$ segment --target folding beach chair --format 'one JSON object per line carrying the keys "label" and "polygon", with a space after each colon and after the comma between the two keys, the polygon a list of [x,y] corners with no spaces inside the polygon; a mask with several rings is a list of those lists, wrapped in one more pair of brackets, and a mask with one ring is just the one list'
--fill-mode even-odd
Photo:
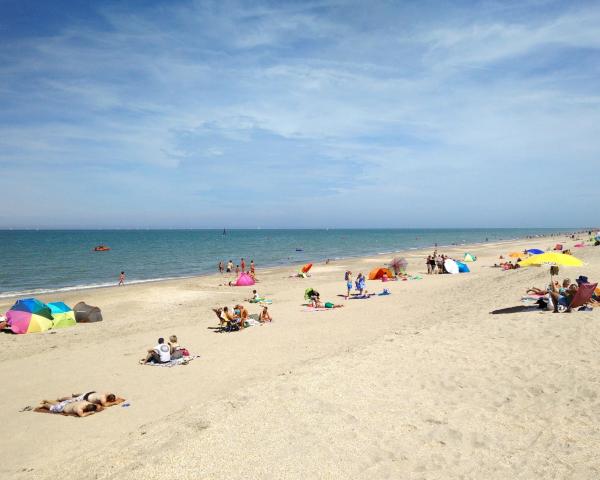
{"label": "folding beach chair", "polygon": [[[587,283],[580,283],[577,292],[573,298],[568,308],[571,310],[582,306],[589,302],[593,296],[594,292],[598,285],[598,283],[593,284]],[[559,311],[565,311],[568,309],[564,305],[559,305]]]}

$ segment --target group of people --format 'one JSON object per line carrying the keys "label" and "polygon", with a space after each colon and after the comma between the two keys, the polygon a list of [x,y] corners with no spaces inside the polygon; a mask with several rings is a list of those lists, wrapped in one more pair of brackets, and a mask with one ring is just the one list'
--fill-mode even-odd
{"label": "group of people", "polygon": [[74,415],[81,417],[90,415],[103,408],[112,404],[116,401],[116,395],[111,393],[100,393],[92,391],[84,394],[75,394],[69,397],[63,397],[53,401],[43,400],[39,406],[40,409],[48,410],[51,413]]}
{"label": "group of people", "polygon": [[345,274],[346,289],[347,291],[345,298],[349,299],[352,294],[353,285],[356,290],[356,295],[361,296],[365,295],[366,291],[366,280],[365,276],[361,273],[358,274],[354,283],[353,282],[353,275],[351,271],[346,271]]}
{"label": "group of people", "polygon": [[171,335],[167,344],[163,337],[159,338],[156,346],[148,350],[146,357],[140,360],[140,364],[155,363],[167,363],[173,360],[179,359],[189,355],[186,349],[180,346],[176,335]]}
{"label": "group of people", "polygon": [[[585,276],[579,276],[573,284],[570,279],[566,278],[563,280],[562,284],[553,279],[546,289],[541,289],[533,286],[526,291],[527,294],[540,295],[541,297],[537,302],[542,302],[544,307],[551,308],[556,314],[561,309],[567,312],[571,312],[573,299],[582,285],[588,283],[588,278]],[[596,304],[600,302],[600,298],[594,292],[587,303],[592,304]]]}
{"label": "group of people", "polygon": [[430,274],[441,274],[448,273],[445,267],[445,261],[451,257],[449,257],[443,254],[438,254],[437,251],[434,251],[433,254],[428,256],[426,261],[427,273]]}
{"label": "group of people", "polygon": [[[246,327],[249,320],[255,320],[260,323],[272,322],[273,319],[266,305],[263,305],[259,314],[251,315],[243,304],[237,304],[231,309],[227,306],[213,309],[219,320],[219,326],[223,331],[242,330]],[[258,298],[258,295],[254,289],[254,298]]]}
{"label": "group of people", "polygon": [[235,265],[231,259],[225,264],[223,261],[219,261],[218,265],[218,269],[221,274],[225,273],[235,273],[236,275],[242,273],[247,273],[254,277],[255,273],[255,264],[253,258],[250,262],[249,266],[249,270],[246,270],[246,262],[244,258],[240,258],[240,263]]}

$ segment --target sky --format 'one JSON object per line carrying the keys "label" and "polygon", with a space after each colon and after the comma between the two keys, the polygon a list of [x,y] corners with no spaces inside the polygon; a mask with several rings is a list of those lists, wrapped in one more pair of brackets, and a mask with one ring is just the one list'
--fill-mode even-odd
{"label": "sky", "polygon": [[0,228],[116,228],[497,227],[574,227],[600,224],[600,2],[533,0],[505,1],[196,1],[192,0],[132,1],[0,0]]}

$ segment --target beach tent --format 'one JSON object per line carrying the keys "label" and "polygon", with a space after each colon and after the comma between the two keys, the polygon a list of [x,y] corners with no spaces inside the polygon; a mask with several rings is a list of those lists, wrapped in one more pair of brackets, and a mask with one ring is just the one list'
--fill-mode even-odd
{"label": "beach tent", "polygon": [[369,275],[368,279],[371,280],[375,280],[380,279],[382,278],[384,274],[388,276],[388,278],[390,278],[394,277],[393,273],[387,268],[383,267],[377,267],[370,272]]}
{"label": "beach tent", "polygon": [[313,265],[312,263],[308,263],[303,266],[301,270],[302,273],[306,273],[311,269]]}
{"label": "beach tent", "polygon": [[457,261],[455,263],[458,265],[459,273],[469,273],[470,271],[469,267],[465,263]]}
{"label": "beach tent", "polygon": [[477,260],[477,257],[470,253],[466,253],[465,252],[463,261],[466,262],[473,262]]}
{"label": "beach tent", "polygon": [[74,307],[74,311],[76,322],[81,323],[87,323],[98,322],[103,320],[101,312],[99,308],[95,306],[88,305],[84,302],[78,302]]}
{"label": "beach tent", "polygon": [[62,302],[53,302],[47,304],[52,314],[53,320],[53,329],[70,327],[76,325],[76,320],[74,311],[69,306]]}
{"label": "beach tent", "polygon": [[528,253],[532,255],[536,255],[544,253],[544,251],[539,249],[528,249],[527,252]]}
{"label": "beach tent", "polygon": [[241,273],[238,277],[234,285],[237,286],[250,286],[255,284],[254,280],[249,274],[245,273]]}
{"label": "beach tent", "polygon": [[446,259],[444,263],[444,266],[447,272],[451,274],[458,274],[459,272],[459,267],[457,263],[454,260],[450,259]]}
{"label": "beach tent", "polygon": [[17,334],[34,333],[43,332],[52,328],[52,315],[50,309],[42,302],[34,298],[30,298],[17,301],[6,314],[7,323],[13,332]]}
{"label": "beach tent", "polygon": [[512,258],[519,258],[524,256],[525,255],[521,252],[511,252],[510,254],[509,252],[509,257]]}

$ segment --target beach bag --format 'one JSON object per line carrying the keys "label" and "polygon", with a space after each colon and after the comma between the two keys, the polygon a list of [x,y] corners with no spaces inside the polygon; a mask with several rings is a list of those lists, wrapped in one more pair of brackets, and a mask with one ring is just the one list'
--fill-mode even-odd
{"label": "beach bag", "polygon": [[181,352],[184,357],[188,357],[190,356],[190,352],[185,348],[181,348],[180,350]]}

